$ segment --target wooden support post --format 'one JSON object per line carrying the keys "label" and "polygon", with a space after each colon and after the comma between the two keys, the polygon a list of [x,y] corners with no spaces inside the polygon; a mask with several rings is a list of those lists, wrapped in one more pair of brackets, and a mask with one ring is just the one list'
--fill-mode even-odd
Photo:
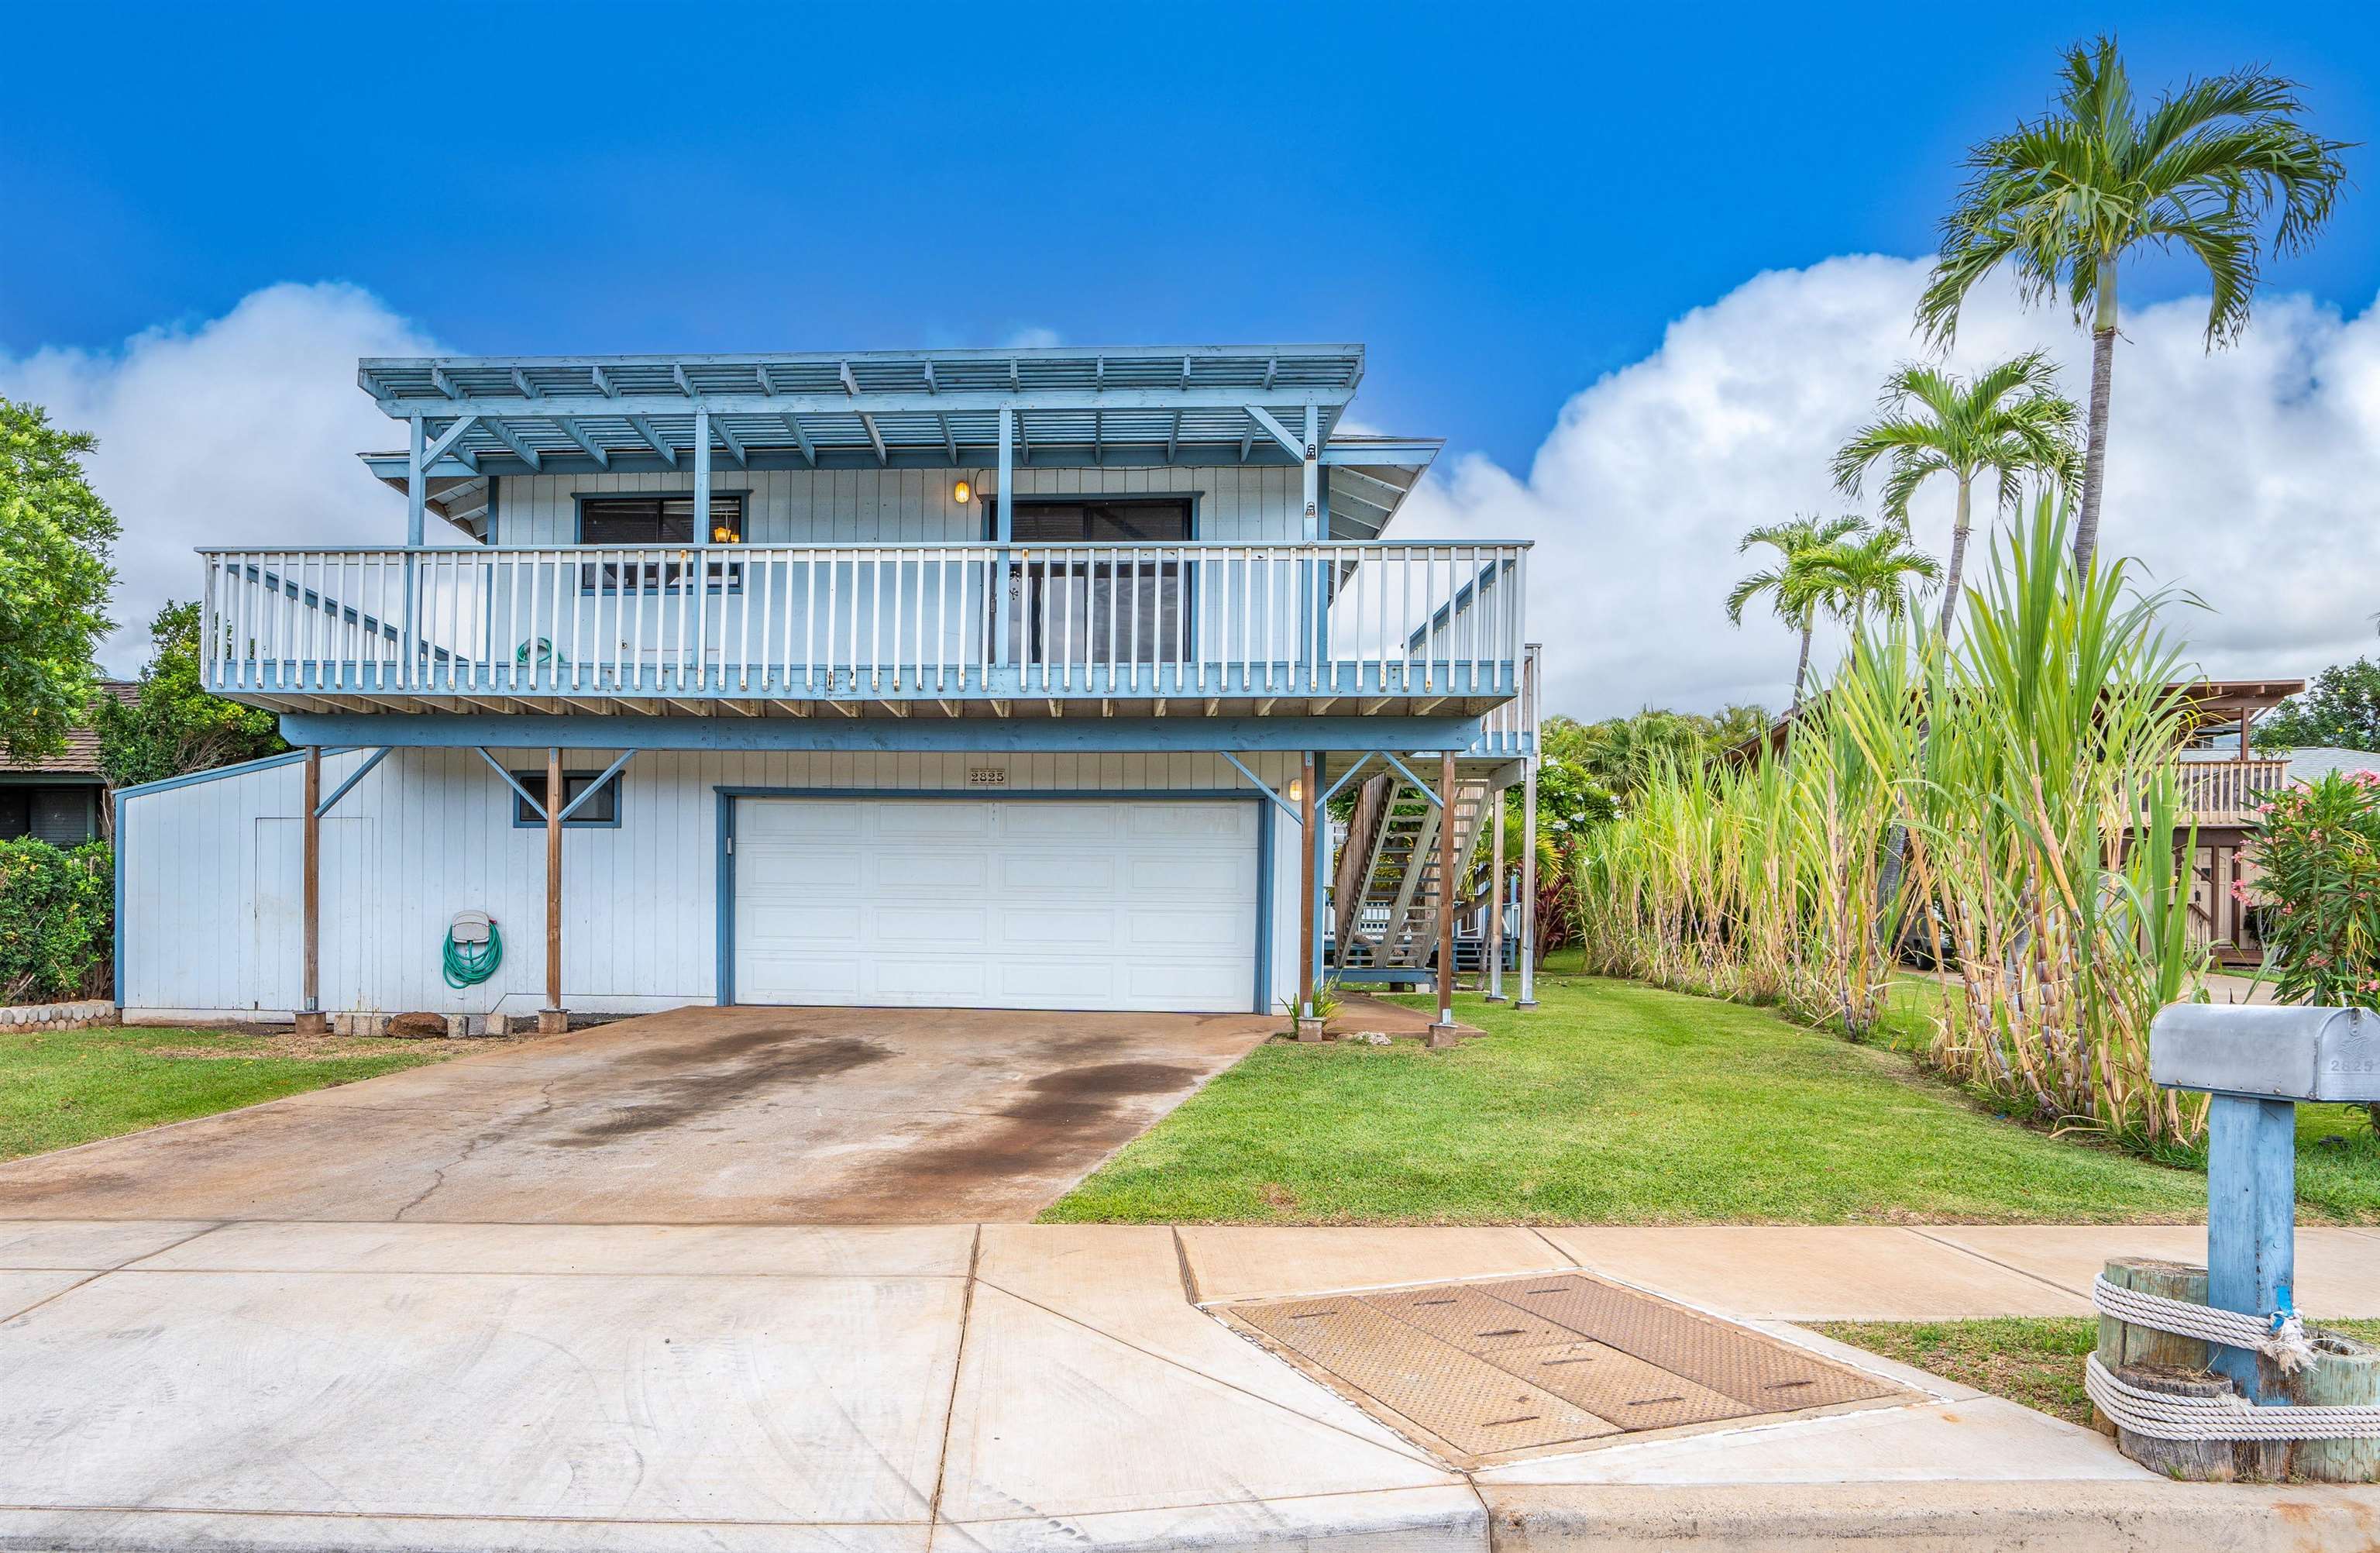
{"label": "wooden support post", "polygon": [[321,819],[318,812],[322,801],[322,747],[309,745],[304,764],[302,838],[302,1008],[295,1016],[296,1031],[301,1034],[322,1034],[327,1033],[327,1021],[320,1007]]}
{"label": "wooden support post", "polygon": [[1520,841],[1522,881],[1520,904],[1521,923],[1518,960],[1519,993],[1515,1008],[1526,1009],[1537,1007],[1534,993],[1536,923],[1536,793],[1537,756],[1530,755],[1524,767],[1524,816]]}
{"label": "wooden support post", "polygon": [[1427,1031],[1427,1045],[1435,1050],[1454,1046],[1458,1038],[1451,1009],[1454,981],[1453,923],[1455,898],[1455,752],[1442,751],[1439,776],[1438,854],[1434,897],[1438,941],[1436,960],[1437,1018]]}
{"label": "wooden support post", "polygon": [[1488,800],[1492,803],[1491,884],[1486,948],[1488,969],[1486,1001],[1500,1003],[1503,1001],[1504,897],[1506,887],[1505,862],[1506,824],[1504,793],[1500,789],[1490,794]]}
{"label": "wooden support post", "polygon": [[1012,619],[1010,542],[1013,536],[1014,455],[1017,412],[1010,407],[997,410],[997,439],[995,539],[999,547],[992,574],[985,581],[993,593],[994,631],[992,646],[994,666],[1016,664],[1022,672],[1023,654],[1015,649],[1014,638],[1020,626]]}
{"label": "wooden support post", "polygon": [[565,804],[561,749],[554,747],[548,750],[544,803],[546,834],[546,934],[545,1003],[539,1015],[540,1033],[562,1033],[567,1030],[567,1017],[563,1006],[562,979],[562,810]]}
{"label": "wooden support post", "polygon": [[[2295,1102],[2217,1094],[2212,1100],[2208,1120],[2209,1169],[2208,1302],[2212,1306],[2261,1317],[2293,1308]],[[2252,1351],[2224,1347],[2216,1351],[2211,1366],[2232,1379],[2243,1395],[2255,1401],[2277,1400],[2284,1395],[2282,1376]]]}
{"label": "wooden support post", "polygon": [[1300,960],[1296,1035],[1300,1041],[1320,1041],[1323,1035],[1322,1021],[1317,1016],[1315,1001],[1316,902],[1317,765],[1310,751],[1302,759],[1297,795],[1301,827],[1300,847]]}

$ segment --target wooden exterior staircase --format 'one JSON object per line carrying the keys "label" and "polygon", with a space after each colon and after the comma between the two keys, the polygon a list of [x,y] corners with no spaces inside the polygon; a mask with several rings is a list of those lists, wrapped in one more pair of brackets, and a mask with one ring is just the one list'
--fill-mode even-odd
{"label": "wooden exterior staircase", "polygon": [[1335,871],[1333,926],[1340,967],[1428,968],[1437,947],[1440,825],[1451,823],[1457,879],[1467,874],[1494,792],[1485,777],[1457,776],[1451,816],[1444,816],[1427,794],[1398,772],[1374,776],[1361,786]]}

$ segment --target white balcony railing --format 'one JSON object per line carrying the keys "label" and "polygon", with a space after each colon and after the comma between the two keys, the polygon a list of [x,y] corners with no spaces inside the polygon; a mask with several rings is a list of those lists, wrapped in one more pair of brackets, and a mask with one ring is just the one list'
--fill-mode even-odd
{"label": "white balcony railing", "polygon": [[771,546],[206,550],[201,647],[208,690],[268,699],[321,696],[905,699],[1359,696],[1493,701],[1517,696],[1523,681],[1526,544],[1280,544]]}
{"label": "white balcony railing", "polygon": [[2252,758],[2245,760],[2182,760],[2175,762],[2182,812],[2200,825],[2244,826],[2261,823],[2260,808],[2266,798],[2289,786],[2289,764],[2286,759]]}

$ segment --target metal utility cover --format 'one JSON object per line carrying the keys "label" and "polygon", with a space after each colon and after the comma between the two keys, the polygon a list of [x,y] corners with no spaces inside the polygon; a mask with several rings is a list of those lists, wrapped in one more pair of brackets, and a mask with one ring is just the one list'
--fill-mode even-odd
{"label": "metal utility cover", "polygon": [[1912,1395],[1892,1384],[1743,1327],[1588,1276],[1560,1274],[1244,1303],[1219,1311],[1361,1406],[1466,1466],[1548,1453],[1655,1430],[1742,1422],[1814,1410],[1895,1402]]}

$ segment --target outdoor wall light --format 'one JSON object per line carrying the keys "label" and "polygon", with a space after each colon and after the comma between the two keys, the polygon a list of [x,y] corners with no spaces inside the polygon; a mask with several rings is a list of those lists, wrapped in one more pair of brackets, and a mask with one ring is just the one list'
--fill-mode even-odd
{"label": "outdoor wall light", "polygon": [[954,483],[952,494],[953,501],[959,505],[966,505],[971,501],[973,495],[973,488],[966,480],[961,479]]}
{"label": "outdoor wall light", "polygon": [[1300,801],[1302,798],[1302,779],[1293,777],[1288,785],[1286,796],[1293,802]]}

